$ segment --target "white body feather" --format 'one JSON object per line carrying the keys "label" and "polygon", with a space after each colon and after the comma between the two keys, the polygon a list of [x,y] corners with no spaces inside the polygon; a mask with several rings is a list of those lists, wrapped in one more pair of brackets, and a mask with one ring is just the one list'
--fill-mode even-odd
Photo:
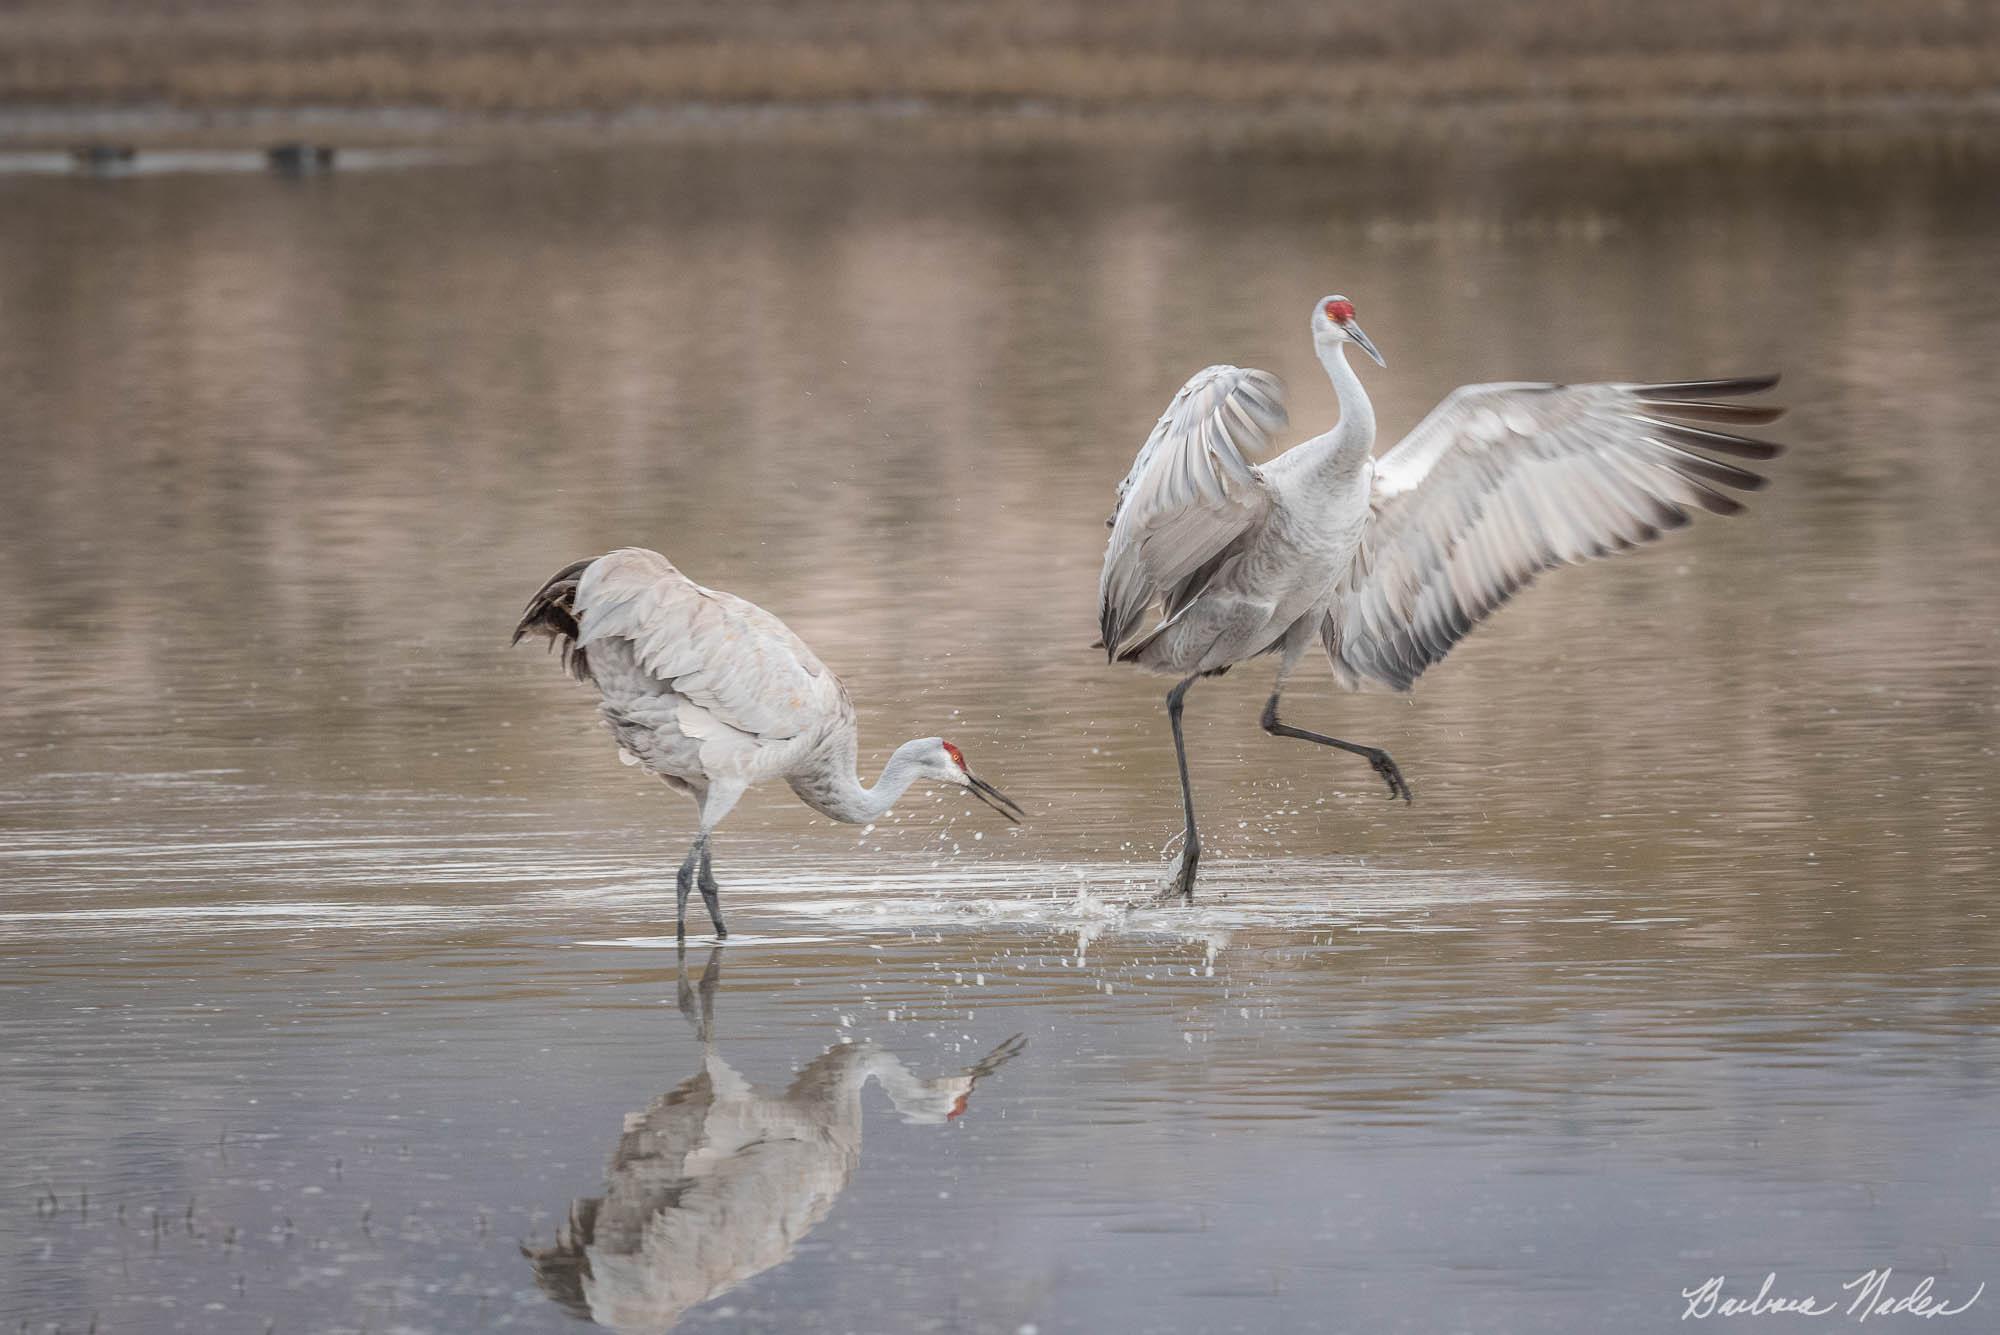
{"label": "white body feather", "polygon": [[856,720],[846,690],[804,642],[775,616],[742,598],[696,584],[655,551],[628,547],[599,558],[586,568],[574,599],[582,648],[601,694],[601,709],[620,746],[646,769],[704,801],[711,787],[740,789],[764,780],[838,766],[843,738],[851,765]]}

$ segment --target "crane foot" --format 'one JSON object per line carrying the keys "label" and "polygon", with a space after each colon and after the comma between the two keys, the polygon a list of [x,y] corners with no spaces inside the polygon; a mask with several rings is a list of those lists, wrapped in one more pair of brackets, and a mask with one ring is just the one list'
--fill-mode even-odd
{"label": "crane foot", "polygon": [[1199,841],[1190,840],[1185,844],[1169,870],[1165,881],[1155,900],[1156,904],[1192,903],[1200,852]]}
{"label": "crane foot", "polygon": [[1387,752],[1379,749],[1372,749],[1365,754],[1373,768],[1386,781],[1391,801],[1400,796],[1407,803],[1413,803],[1413,794],[1397,765]]}

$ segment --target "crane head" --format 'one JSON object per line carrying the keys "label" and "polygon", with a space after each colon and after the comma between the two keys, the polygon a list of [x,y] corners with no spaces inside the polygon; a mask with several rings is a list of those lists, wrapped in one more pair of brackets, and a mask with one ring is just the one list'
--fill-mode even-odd
{"label": "crane head", "polygon": [[965,788],[976,798],[1013,823],[1019,824],[1023,813],[1019,805],[991,785],[971,772],[960,749],[945,739],[935,738],[915,743],[925,776],[938,781]]}
{"label": "crane head", "polygon": [[1348,298],[1336,294],[1322,298],[1315,308],[1311,324],[1316,343],[1355,343],[1379,366],[1386,367],[1386,362],[1372,341],[1356,322],[1354,305]]}
{"label": "crane head", "polygon": [[892,1092],[891,1098],[903,1122],[916,1125],[939,1125],[956,1120],[968,1110],[975,1079],[968,1075],[955,1075],[924,1081],[911,1090]]}
{"label": "crane head", "polygon": [[969,1108],[970,1099],[978,1083],[1020,1054],[1026,1047],[1025,1036],[1016,1034],[973,1065],[959,1073],[921,1082],[884,1081],[882,1085],[906,1123],[935,1124],[953,1121],[965,1115]]}

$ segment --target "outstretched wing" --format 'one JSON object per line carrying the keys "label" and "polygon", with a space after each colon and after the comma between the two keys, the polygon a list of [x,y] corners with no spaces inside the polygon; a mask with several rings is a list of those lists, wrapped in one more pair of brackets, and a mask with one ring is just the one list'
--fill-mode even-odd
{"label": "outstretched wing", "polygon": [[1266,513],[1270,502],[1263,475],[1249,460],[1267,451],[1275,433],[1287,423],[1283,386],[1274,375],[1220,364],[1200,371],[1178,392],[1148,438],[1120,486],[1100,582],[1100,623],[1103,645],[1113,658],[1156,600],[1165,599],[1169,615],[1197,591],[1205,566]]}
{"label": "outstretched wing", "polygon": [[584,571],[575,600],[580,631],[576,644],[583,650],[611,637],[628,641],[639,666],[718,722],[735,731],[764,740],[780,740],[801,735],[846,701],[842,687],[811,650],[776,617],[744,599],[695,584],[657,552],[629,547],[599,558]]}
{"label": "outstretched wing", "polygon": [[1736,426],[1768,424],[1784,410],[1723,401],[1772,387],[1777,376],[1674,384],[1476,385],[1455,390],[1397,446],[1375,462],[1371,521],[1347,580],[1338,588],[1322,632],[1338,675],[1350,687],[1368,679],[1402,691],[1507,599],[1544,570],[1628,549],[1688,523],[1694,508],[1732,515],[1744,507],[1723,489],[1757,490],[1766,479],[1710,454],[1762,461],[1782,452],[1776,444],[1683,423],[1696,421]]}

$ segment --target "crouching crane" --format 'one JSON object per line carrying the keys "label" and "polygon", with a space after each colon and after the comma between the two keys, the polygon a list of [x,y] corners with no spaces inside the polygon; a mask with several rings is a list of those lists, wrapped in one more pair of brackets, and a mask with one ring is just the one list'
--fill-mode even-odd
{"label": "crouching crane", "polygon": [[960,749],[939,737],[912,739],[896,750],[870,788],[856,774],[857,722],[847,691],[804,642],[771,613],[741,598],[697,585],[656,551],[628,548],[569,565],[551,577],[529,602],[512,639],[539,632],[559,647],[567,670],[599,691],[601,715],[619,745],[621,756],[692,799],[699,811],[698,833],[677,875],[677,936],[683,936],[690,889],[698,884],[718,939],[726,936],[710,854],[710,835],[752,784],[782,778],[809,807],[839,822],[866,823],[880,818],[917,781],[961,787],[1014,823],[1022,813],[1017,804],[970,771]]}

